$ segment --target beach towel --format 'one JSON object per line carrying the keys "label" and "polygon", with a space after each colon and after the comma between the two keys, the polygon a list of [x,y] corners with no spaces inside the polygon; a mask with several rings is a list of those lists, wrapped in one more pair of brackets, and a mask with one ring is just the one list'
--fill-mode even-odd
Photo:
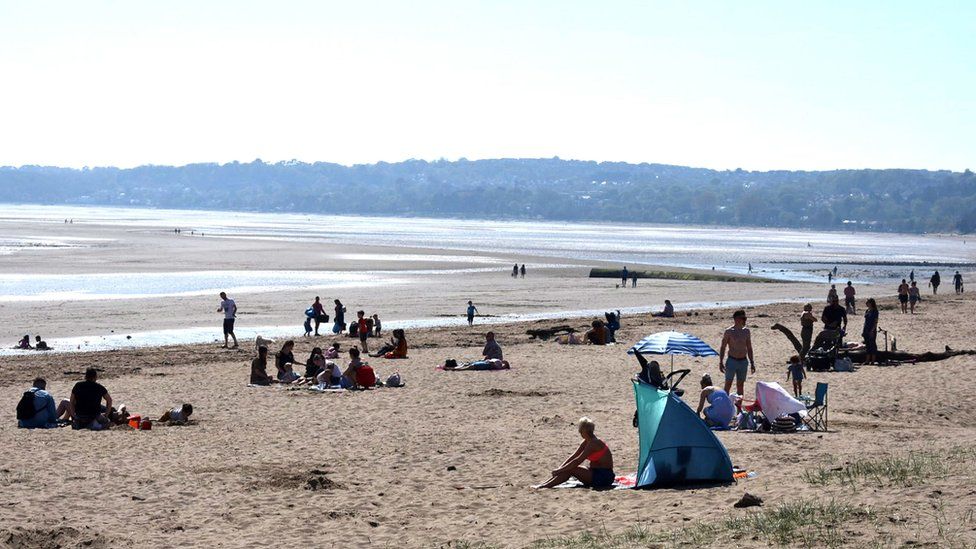
{"label": "beach towel", "polygon": [[806,405],[791,396],[781,385],[776,382],[757,382],[756,387],[756,401],[760,406],[767,418],[772,421],[779,417],[796,413],[805,415],[807,410]]}
{"label": "beach towel", "polygon": [[[616,476],[613,484],[607,488],[595,488],[595,490],[614,490],[631,489],[635,487],[636,483],[636,473]],[[556,489],[577,488],[589,488],[575,478],[571,478],[571,479],[555,487]]]}

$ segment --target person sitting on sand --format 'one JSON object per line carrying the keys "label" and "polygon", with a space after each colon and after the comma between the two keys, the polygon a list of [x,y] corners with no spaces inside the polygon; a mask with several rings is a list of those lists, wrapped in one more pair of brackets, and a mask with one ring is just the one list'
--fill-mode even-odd
{"label": "person sitting on sand", "polygon": [[[709,374],[704,374],[700,382],[701,388],[699,404],[696,413],[703,418],[705,424],[711,427],[728,427],[735,415],[736,409],[727,391],[712,385],[712,380]],[[706,401],[710,406],[705,407]]]}
{"label": "person sitting on sand", "polygon": [[588,342],[594,345],[606,345],[608,341],[607,338],[607,332],[603,322],[599,320],[594,320],[591,324],[591,330],[587,331],[585,335]]}
{"label": "person sitting on sand", "polygon": [[607,339],[608,343],[612,342],[615,343],[615,332],[620,329],[620,312],[618,309],[616,313],[610,312],[604,313],[606,320]]}
{"label": "person sitting on sand", "polygon": [[318,375],[325,367],[326,360],[321,348],[315,346],[312,350],[306,362],[304,376],[300,381],[307,383],[314,383]]}
{"label": "person sitting on sand", "polygon": [[803,365],[799,356],[797,354],[790,357],[787,367],[787,378],[788,382],[792,377],[792,383],[795,397],[799,398],[802,393],[802,382],[805,377]]}
{"label": "person sitting on sand", "polygon": [[[112,411],[112,399],[106,388],[97,382],[97,371],[93,368],[88,368],[85,373],[85,379],[74,386],[71,392],[70,401],[70,413],[73,419],[72,428],[76,430],[80,429],[101,430],[109,426],[110,420],[105,411]],[[103,398],[105,402],[104,410],[101,404]]]}
{"label": "person sitting on sand", "polygon": [[340,348],[340,344],[336,342],[331,345],[330,348],[325,351],[324,356],[327,360],[328,359],[334,360],[339,358]]}
{"label": "person sitting on sand", "polygon": [[277,371],[276,376],[279,382],[286,383],[291,383],[301,378],[294,370],[295,359],[293,354],[294,340],[289,340],[284,343],[279,351],[276,355],[275,363]]}
{"label": "person sitting on sand", "polygon": [[390,340],[374,353],[370,354],[371,357],[383,357],[389,359],[403,359],[407,358],[408,345],[403,329],[394,329]]}
{"label": "person sitting on sand", "polygon": [[665,379],[659,363],[656,361],[648,361],[640,352],[635,349],[634,354],[641,366],[641,371],[637,376],[638,379],[660,389],[666,389]]}
{"label": "person sitting on sand", "polygon": [[41,351],[52,350],[45,341],[44,342],[39,334],[35,336],[36,343],[34,348]]}
{"label": "person sitting on sand", "polygon": [[802,344],[800,354],[801,357],[805,357],[811,347],[811,343],[813,336],[813,331],[816,320],[816,318],[812,312],[813,308],[812,304],[808,303],[803,307],[803,311],[800,316],[801,330],[801,338]]}
{"label": "person sitting on sand", "polygon": [[[612,486],[615,479],[612,454],[607,444],[595,436],[595,424],[591,419],[584,417],[579,420],[578,429],[583,441],[572,455],[558,469],[551,471],[551,478],[538,488],[553,488],[574,477],[587,486],[594,488],[607,488]],[[581,467],[582,463],[587,460],[591,461],[589,467]]]}
{"label": "person sitting on sand", "polygon": [[662,311],[658,313],[653,313],[651,317],[670,318],[674,317],[674,308],[670,300],[666,299],[664,307]]}
{"label": "person sitting on sand", "polygon": [[184,403],[167,411],[160,417],[159,422],[166,422],[176,424],[186,424],[193,412],[193,405],[188,403]]}
{"label": "person sitting on sand", "polygon": [[342,372],[338,365],[335,362],[327,360],[324,365],[324,367],[319,373],[315,379],[320,387],[341,386]]}
{"label": "person sitting on sand", "polygon": [[70,401],[64,399],[56,406],[54,397],[46,391],[46,380],[42,378],[36,378],[32,386],[23,396],[17,410],[18,428],[34,429],[39,428],[52,428],[58,426],[58,421],[63,415],[67,418],[70,407]]}
{"label": "person sitting on sand", "polygon": [[347,368],[343,373],[339,384],[344,388],[350,389],[367,388],[371,388],[375,383],[375,375],[371,367],[366,363],[361,361],[361,354],[359,349],[352,346],[349,350],[350,361],[347,366]]}
{"label": "person sitting on sand", "polygon": [[267,386],[276,381],[271,378],[267,373],[267,363],[268,349],[265,345],[258,347],[258,356],[252,360],[251,366],[250,381],[251,385]]}
{"label": "person sitting on sand", "polygon": [[502,361],[504,360],[502,348],[497,341],[494,331],[488,331],[485,336],[486,342],[482,352],[484,360],[495,360]]}
{"label": "person sitting on sand", "polygon": [[22,350],[32,349],[29,335],[25,335],[18,343],[14,348],[17,349],[24,349]]}
{"label": "person sitting on sand", "polygon": [[483,359],[452,366],[445,364],[444,370],[457,371],[471,370],[478,371],[510,369],[510,364],[504,360],[502,349],[495,339],[495,333],[490,331],[485,335],[486,343],[482,351]]}

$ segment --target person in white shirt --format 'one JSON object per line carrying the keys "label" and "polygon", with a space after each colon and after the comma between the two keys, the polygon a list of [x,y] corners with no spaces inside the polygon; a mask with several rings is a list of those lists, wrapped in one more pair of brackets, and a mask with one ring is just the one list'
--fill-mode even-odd
{"label": "person in white shirt", "polygon": [[233,338],[233,348],[238,348],[238,342],[234,333],[234,324],[236,317],[237,306],[234,300],[228,298],[225,292],[220,292],[221,303],[217,311],[224,313],[223,330],[225,341],[224,348],[228,348],[228,337]]}

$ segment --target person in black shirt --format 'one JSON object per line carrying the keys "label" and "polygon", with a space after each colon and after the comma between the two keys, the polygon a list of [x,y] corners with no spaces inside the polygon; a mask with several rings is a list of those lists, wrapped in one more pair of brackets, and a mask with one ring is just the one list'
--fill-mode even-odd
{"label": "person in black shirt", "polygon": [[250,385],[258,385],[265,386],[275,382],[267,373],[267,361],[268,349],[265,345],[258,348],[258,357],[252,360],[251,366],[250,381]]}
{"label": "person in black shirt", "polygon": [[830,300],[830,304],[823,310],[821,319],[824,325],[824,329],[841,330],[846,330],[847,324],[847,313],[845,307],[839,305],[838,296],[833,295]]}
{"label": "person in black shirt", "polygon": [[[70,399],[70,407],[73,420],[72,429],[83,429],[100,430],[108,426],[109,420],[104,411],[112,409],[112,399],[105,387],[96,382],[98,372],[93,368],[87,368],[85,375],[85,381],[79,382],[72,389]],[[101,403],[104,398],[105,404],[104,410]]]}

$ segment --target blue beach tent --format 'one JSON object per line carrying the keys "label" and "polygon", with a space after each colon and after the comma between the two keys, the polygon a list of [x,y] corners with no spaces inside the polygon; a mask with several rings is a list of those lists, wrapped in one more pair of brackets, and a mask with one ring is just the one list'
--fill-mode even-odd
{"label": "blue beach tent", "polygon": [[[731,461],[725,448],[716,436],[681,398],[672,391],[680,382],[680,378],[667,391],[639,380],[633,380],[637,409],[637,424],[639,432],[639,461],[635,488],[649,488],[700,483],[724,483],[733,481],[733,471]],[[689,370],[679,370],[673,373],[685,376]]]}

